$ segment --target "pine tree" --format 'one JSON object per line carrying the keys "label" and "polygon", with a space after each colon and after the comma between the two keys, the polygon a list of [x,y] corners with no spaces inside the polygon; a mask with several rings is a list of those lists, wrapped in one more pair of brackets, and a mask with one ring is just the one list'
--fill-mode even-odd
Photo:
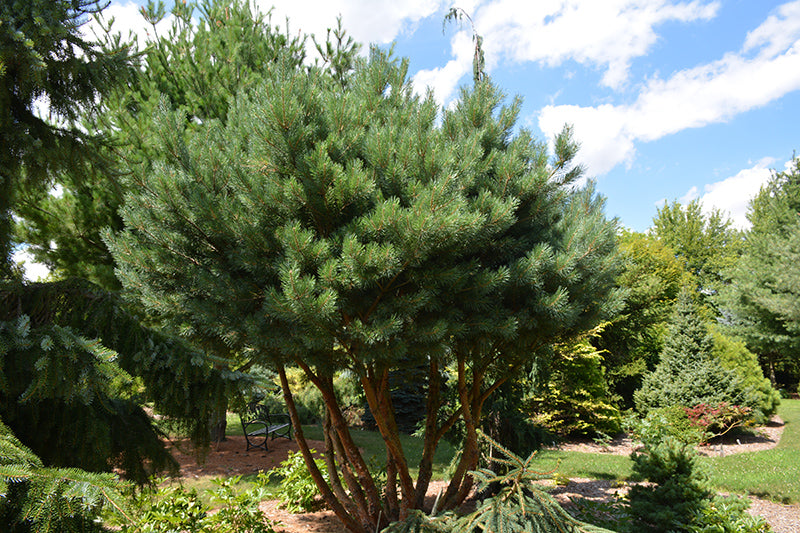
{"label": "pine tree", "polygon": [[[108,146],[98,147],[107,164],[100,167],[85,166],[63,169],[52,177],[61,189],[61,195],[53,195],[46,188],[23,190],[17,195],[15,211],[20,220],[17,226],[18,240],[25,242],[36,261],[45,264],[57,277],[80,277],[98,284],[108,290],[120,290],[114,272],[114,263],[100,235],[103,228],[121,229],[122,222],[118,212],[126,189],[131,166],[146,165],[154,158],[153,120],[161,97],[185,114],[180,129],[190,136],[211,119],[226,120],[228,109],[236,94],[259,85],[266,65],[274,61],[280,51],[288,51],[299,66],[304,57],[303,40],[271,26],[270,18],[252,10],[250,3],[245,1],[206,0],[197,3],[176,2],[172,12],[173,22],[167,33],[160,36],[155,26],[167,16],[162,5],[151,4],[144,8],[141,16],[152,25],[152,39],[137,45],[144,50],[139,57],[142,66],[130,75],[129,82],[104,91],[101,108],[95,113],[79,116],[82,128],[90,132],[105,132]],[[115,35],[106,34],[106,42],[114,43]]]}
{"label": "pine tree", "polygon": [[[485,400],[542,346],[594,326],[619,305],[612,285],[619,268],[615,248],[616,224],[603,215],[603,202],[590,186],[577,186],[580,170],[569,163],[576,149],[567,132],[557,139],[554,159],[525,131],[514,134],[519,102],[504,107],[502,93],[488,81],[464,91],[456,108],[443,111],[439,127],[435,101],[413,95],[405,63],[375,50],[343,78],[320,66],[300,70],[289,60],[270,64],[262,86],[236,100],[226,123],[210,120],[200,135],[181,135],[182,114],[164,109],[158,122],[162,157],[148,171],[137,174],[122,211],[127,231],[107,238],[124,285],[155,314],[171,316],[210,337],[246,347],[259,362],[275,367],[281,377],[285,400],[298,428],[298,442],[323,497],[351,531],[369,531],[424,505],[435,448],[446,431],[459,419],[465,421],[467,446],[442,503],[451,509],[466,497],[473,480],[466,474],[477,465],[477,430]],[[416,483],[409,472],[391,402],[388,375],[405,356],[426,367],[430,377],[450,362],[456,368],[461,409],[444,421],[437,419],[441,398],[437,379],[428,379],[424,447]],[[387,447],[386,486],[381,491],[347,428],[331,382],[336,369],[347,369],[358,377]],[[286,366],[298,366],[323,395],[330,420],[326,433],[329,484],[322,478],[305,444],[286,376]]]}
{"label": "pine tree", "polygon": [[696,312],[692,297],[685,289],[680,295],[670,322],[658,365],[653,372],[645,376],[642,386],[634,395],[638,411],[644,412],[656,408],[676,406],[692,407],[702,403],[716,404],[723,402],[738,404],[742,398],[742,391],[739,381],[733,372],[723,368],[719,361],[713,357],[713,339],[705,324]]}

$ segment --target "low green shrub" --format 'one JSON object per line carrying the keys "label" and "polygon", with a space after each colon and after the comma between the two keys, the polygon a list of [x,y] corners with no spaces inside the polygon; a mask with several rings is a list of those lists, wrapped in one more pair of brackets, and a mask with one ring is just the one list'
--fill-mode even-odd
{"label": "low green shrub", "polygon": [[703,504],[711,495],[705,473],[697,467],[692,446],[667,436],[655,441],[646,441],[644,451],[633,453],[634,469],[635,475],[651,483],[633,486],[629,492],[630,510],[633,528],[639,531],[651,533],[665,533],[673,531],[685,531],[696,515],[701,511]]}
{"label": "low green shrub", "polygon": [[634,440],[644,443],[656,443],[666,438],[672,438],[681,443],[695,445],[706,441],[710,436],[703,428],[692,423],[685,408],[680,406],[669,407],[650,410],[643,418],[639,418],[634,415],[628,417],[625,421],[626,429]]}
{"label": "low green shrub", "polygon": [[[290,452],[289,452],[286,460],[281,463],[280,467],[273,469],[269,474],[270,478],[274,477],[280,480],[280,488],[276,494],[285,509],[292,513],[308,512],[314,508],[315,498],[318,493],[317,487],[300,452]],[[323,459],[316,457],[315,462],[327,482],[328,478],[327,467]],[[312,449],[312,454],[317,452]]]}
{"label": "low green shrub", "polygon": [[210,496],[213,502],[220,504],[219,509],[213,510],[203,502],[195,489],[187,490],[182,486],[171,486],[147,488],[132,498],[133,504],[138,511],[135,523],[123,525],[119,530],[123,533],[273,533],[277,523],[269,520],[259,508],[259,504],[266,496],[266,476],[260,474],[253,489],[239,493],[233,488],[240,482],[240,477],[214,480],[217,487]]}
{"label": "low green shrub", "polygon": [[755,517],[745,512],[750,505],[747,499],[735,496],[716,496],[701,507],[694,516],[692,522],[686,530],[690,533],[767,533],[773,530],[762,517]]}

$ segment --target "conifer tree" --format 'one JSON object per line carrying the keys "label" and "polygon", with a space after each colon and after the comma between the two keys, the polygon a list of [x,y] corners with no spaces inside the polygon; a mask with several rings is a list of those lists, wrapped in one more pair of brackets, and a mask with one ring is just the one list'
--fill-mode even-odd
{"label": "conifer tree", "polygon": [[[3,147],[0,153],[0,276],[8,277],[11,267],[12,237],[12,213],[20,191],[24,189],[47,190],[55,172],[88,164],[103,165],[102,160],[91,147],[96,147],[103,138],[73,127],[81,114],[91,115],[96,112],[99,96],[109,93],[115,84],[126,80],[130,72],[131,60],[128,48],[118,42],[113,48],[105,48],[84,38],[81,34],[80,26],[105,6],[101,0],[13,0],[0,4],[0,137]],[[36,106],[43,103],[48,106],[51,118],[39,116]]]}
{"label": "conifer tree", "polygon": [[[237,100],[225,124],[211,120],[201,136],[180,135],[181,116],[165,108],[158,123],[163,157],[147,172],[139,173],[122,211],[127,230],[108,239],[123,285],[154,313],[173,316],[209,336],[246,347],[260,362],[273,365],[282,379],[284,398],[298,428],[297,441],[323,497],[350,530],[367,532],[424,505],[434,452],[443,435],[459,419],[466,423],[465,450],[442,503],[446,509],[456,507],[467,495],[478,459],[477,430],[485,400],[542,346],[590,328],[618,306],[612,283],[619,269],[615,251],[616,222],[605,220],[602,201],[590,186],[577,186],[580,169],[569,165],[575,150],[567,132],[557,139],[554,159],[525,131],[513,133],[520,102],[504,107],[502,93],[488,81],[463,92],[456,108],[444,111],[439,127],[434,99],[414,96],[407,74],[407,64],[376,50],[342,78],[319,66],[300,71],[290,60],[269,65],[263,86]],[[425,365],[429,372],[424,447],[416,483],[404,453],[391,400],[388,374],[403,357]],[[358,377],[387,448],[386,487],[379,487],[349,432],[331,383],[336,369],[347,369]],[[322,393],[328,413],[326,459],[331,481],[323,479],[306,445],[286,377],[286,366],[298,366]],[[459,408],[448,420],[439,420],[438,370],[451,361],[457,370]]]}
{"label": "conifer tree", "polygon": [[[18,240],[25,242],[36,261],[46,265],[58,277],[78,277],[90,280],[108,290],[120,290],[114,274],[114,263],[100,235],[102,228],[122,229],[122,222],[118,213],[128,181],[131,166],[149,165],[154,150],[153,121],[160,99],[165,98],[185,115],[180,129],[190,135],[212,119],[226,120],[228,108],[237,92],[251,89],[259,84],[266,65],[275,60],[278,50],[288,50],[299,66],[304,57],[303,40],[273,27],[269,17],[253,11],[248,1],[206,0],[198,3],[176,2],[171,12],[173,23],[165,34],[159,34],[155,27],[167,16],[163,5],[153,3],[142,9],[142,17],[152,25],[151,36],[145,43],[130,43],[143,49],[139,57],[142,66],[130,75],[129,82],[105,90],[99,112],[79,116],[82,128],[90,132],[104,132],[108,143],[100,149],[106,162],[102,167],[80,166],[64,169],[51,176],[61,189],[61,195],[53,195],[46,189],[25,189],[16,196],[15,211],[20,220],[17,225]],[[111,47],[119,40],[112,24],[104,38]],[[337,52],[334,48],[330,53],[334,60]]]}
{"label": "conifer tree", "polygon": [[796,380],[800,374],[800,365],[795,354],[800,346],[800,292],[797,287],[798,263],[800,256],[800,159],[795,159],[790,170],[776,174],[750,203],[748,217],[752,225],[746,236],[745,252],[741,260],[730,271],[731,282],[722,299],[722,304],[731,314],[733,331],[744,339],[749,348],[758,354],[773,386],[777,385],[776,371],[783,371]]}
{"label": "conifer tree", "polygon": [[734,372],[724,369],[721,364],[713,355],[713,339],[705,324],[697,313],[690,293],[684,289],[679,297],[669,325],[664,345],[658,364],[653,372],[645,376],[642,386],[634,395],[638,411],[644,412],[656,408],[675,406],[691,407],[703,403],[716,404],[723,402],[738,404],[742,399],[742,392],[739,381]]}

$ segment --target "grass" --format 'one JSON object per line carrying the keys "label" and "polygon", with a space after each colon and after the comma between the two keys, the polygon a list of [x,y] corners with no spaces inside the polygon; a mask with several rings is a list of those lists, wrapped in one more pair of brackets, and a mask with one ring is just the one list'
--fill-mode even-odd
{"label": "grass", "polygon": [[776,448],[759,452],[738,454],[714,458],[703,458],[701,462],[706,465],[713,485],[721,490],[740,493],[747,493],[785,503],[800,504],[800,400],[783,400],[777,412],[785,423],[783,434]]}

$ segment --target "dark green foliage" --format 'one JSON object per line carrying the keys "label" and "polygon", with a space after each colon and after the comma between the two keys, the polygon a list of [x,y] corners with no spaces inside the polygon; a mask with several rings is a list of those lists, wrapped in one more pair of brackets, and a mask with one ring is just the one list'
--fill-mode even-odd
{"label": "dark green foliage", "polygon": [[691,407],[701,403],[716,403],[725,402],[738,405],[743,398],[743,388],[735,373],[722,367],[719,361],[713,357],[713,339],[706,326],[697,313],[689,293],[684,291],[680,296],[668,328],[668,332],[658,365],[654,371],[645,377],[642,387],[634,394],[638,411],[645,412],[654,408],[676,406]]}
{"label": "dark green foliage", "polygon": [[572,344],[555,346],[550,372],[544,378],[544,383],[539,387],[536,395],[527,402],[528,409],[536,423],[561,436],[584,436],[593,437],[599,434],[614,435],[621,430],[621,415],[618,409],[614,406],[607,387],[603,365],[603,355],[586,340]]}
{"label": "dark green foliage", "polygon": [[[59,198],[43,190],[30,190],[19,196],[16,211],[22,218],[17,228],[20,240],[26,242],[37,261],[45,264],[60,277],[83,277],[109,290],[119,290],[119,284],[114,275],[114,263],[100,235],[103,228],[122,229],[122,221],[118,213],[128,182],[130,167],[147,166],[156,158],[153,120],[161,98],[166,98],[183,114],[179,128],[188,135],[203,129],[203,124],[212,119],[225,120],[235,94],[258,86],[269,64],[285,53],[299,65],[304,57],[303,40],[273,26],[269,17],[254,11],[248,1],[203,0],[196,3],[176,2],[171,13],[174,21],[169,31],[161,35],[153,29],[152,39],[140,44],[142,66],[131,75],[129,82],[104,95],[102,113],[79,117],[87,131],[111,132],[112,147],[102,152],[109,164],[98,170],[92,167],[69,168],[54,177],[64,192]],[[146,6],[144,17],[154,25],[165,17],[163,6]]]}
{"label": "dark green foliage", "polygon": [[800,373],[796,352],[800,346],[800,292],[796,281],[800,275],[800,186],[800,159],[794,159],[790,170],[775,174],[750,203],[748,217],[752,227],[746,236],[745,251],[741,260],[729,271],[731,282],[721,301],[730,313],[730,324],[736,335],[744,339],[748,348],[757,354],[773,385],[778,386],[776,375],[787,373],[791,382],[796,382]]}
{"label": "dark green foliage", "polygon": [[209,443],[209,420],[218,403],[242,376],[216,370],[204,356],[169,337],[144,327],[122,307],[116,297],[83,280],[67,280],[62,282],[25,285],[10,283],[0,285],[0,338],[3,364],[0,368],[0,413],[20,438],[49,464],[76,466],[87,469],[105,471],[117,465],[138,482],[146,482],[151,470],[172,467],[174,461],[160,442],[158,433],[138,405],[123,395],[118,387],[131,375],[140,377],[159,411],[176,422],[199,443]]}
{"label": "dark green foliage", "polygon": [[[414,433],[425,418],[426,396],[428,376],[427,367],[423,365],[405,366],[401,364],[398,369],[389,372],[389,386],[391,393],[391,399],[398,428],[401,432],[408,434]],[[376,428],[374,416],[366,404],[364,413],[361,419],[366,428]]]}
{"label": "dark green foliage", "polygon": [[116,477],[110,474],[96,474],[73,469],[46,468],[40,459],[19,441],[0,420],[0,529],[5,533],[52,533],[91,532],[104,530],[96,520],[99,513],[104,509],[124,522],[130,522],[130,512],[119,490],[121,486]]}
{"label": "dark green foliage", "polygon": [[707,478],[696,463],[692,447],[669,436],[653,441],[646,441],[644,451],[632,454],[635,474],[654,485],[636,485],[631,488],[629,495],[633,531],[654,532],[686,531],[711,494],[707,484]]}
{"label": "dark green foliage", "polygon": [[[381,521],[421,505],[437,443],[459,417],[465,420],[467,448],[444,505],[453,508],[466,496],[471,482],[466,475],[478,460],[476,430],[485,400],[535,354],[535,348],[590,329],[618,307],[619,299],[612,287],[618,268],[615,246],[616,223],[605,218],[602,201],[591,187],[574,187],[580,171],[569,164],[575,149],[565,132],[553,161],[526,131],[514,134],[519,102],[504,107],[502,93],[489,82],[463,92],[458,106],[444,111],[439,128],[435,101],[414,96],[405,64],[376,49],[342,79],[319,67],[299,70],[291,58],[268,65],[263,85],[237,100],[225,123],[209,120],[198,135],[182,134],[183,116],[164,107],[157,122],[162,158],[136,175],[122,214],[128,229],[108,238],[123,284],[151,311],[228,345],[246,348],[259,362],[274,364],[283,381],[287,367],[298,366],[321,393],[331,417],[329,451],[344,468],[325,485],[305,449],[307,463],[329,505],[354,531],[373,530]],[[406,356],[435,376],[452,361],[458,374],[460,409],[455,417],[438,423],[441,395],[431,384],[426,402],[426,441],[420,467],[422,482],[414,483],[399,437],[387,376]],[[346,427],[333,382],[337,370],[350,370],[361,384],[387,446],[387,476],[403,497],[382,497]],[[295,410],[289,387],[284,387],[289,412]]]}
{"label": "dark green foliage", "polygon": [[[19,190],[24,189],[46,190],[54,172],[81,166],[89,162],[102,165],[94,149],[99,138],[72,126],[80,115],[96,113],[99,97],[108,93],[114,85],[125,81],[130,73],[130,57],[127,49],[116,42],[114,48],[106,49],[81,37],[80,26],[105,6],[103,0],[11,0],[0,3],[0,143],[4,147],[0,152],[0,276],[5,277],[10,273],[12,215]],[[35,108],[36,100],[47,100],[53,119],[39,117]]]}

